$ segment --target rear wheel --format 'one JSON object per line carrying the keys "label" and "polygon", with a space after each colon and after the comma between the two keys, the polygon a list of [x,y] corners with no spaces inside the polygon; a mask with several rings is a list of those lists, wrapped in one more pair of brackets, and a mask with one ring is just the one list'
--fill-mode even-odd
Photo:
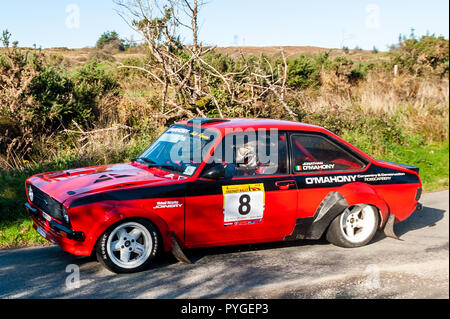
{"label": "rear wheel", "polygon": [[369,243],[373,238],[378,228],[379,222],[379,214],[377,209],[373,206],[365,204],[359,204],[346,209],[345,211],[334,219],[327,231],[326,237],[329,242],[335,245],[348,248],[360,247]]}
{"label": "rear wheel", "polygon": [[151,222],[140,218],[139,220],[125,221],[109,228],[100,238],[97,244],[96,250],[97,258],[105,267],[114,272],[119,273],[128,273],[137,272],[145,269],[155,257],[159,249],[159,239],[156,228]]}

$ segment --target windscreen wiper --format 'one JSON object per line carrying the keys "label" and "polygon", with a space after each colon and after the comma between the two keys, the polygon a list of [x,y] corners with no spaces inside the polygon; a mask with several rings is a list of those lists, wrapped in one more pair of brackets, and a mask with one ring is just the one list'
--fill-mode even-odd
{"label": "windscreen wiper", "polygon": [[183,169],[177,166],[166,164],[149,164],[148,167],[151,168],[155,167],[156,168],[160,168],[172,170],[183,173],[184,171]]}
{"label": "windscreen wiper", "polygon": [[149,159],[144,157],[139,157],[141,158],[134,158],[130,160],[133,162],[140,160],[146,163],[147,163],[149,168],[155,167],[156,168],[161,168],[168,169],[180,172],[184,172],[185,171],[181,168],[180,167],[168,164],[158,164],[153,161]]}

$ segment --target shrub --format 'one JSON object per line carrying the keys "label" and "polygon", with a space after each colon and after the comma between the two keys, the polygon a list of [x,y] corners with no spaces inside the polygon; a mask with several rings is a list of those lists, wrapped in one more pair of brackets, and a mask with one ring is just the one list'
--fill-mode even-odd
{"label": "shrub", "polygon": [[375,68],[375,64],[373,63],[365,63],[361,62],[357,64],[356,68],[354,68],[349,76],[349,80],[354,83],[364,79],[366,78],[369,72]]}
{"label": "shrub", "polygon": [[314,113],[305,116],[304,121],[307,123],[323,126],[338,135],[342,136],[350,132],[355,135],[360,136],[366,136],[370,142],[365,145],[364,150],[372,154],[381,154],[387,151],[390,145],[395,145],[404,143],[405,139],[402,126],[399,118],[390,115],[373,113],[369,114],[363,114],[356,108],[350,108],[348,109],[342,109],[338,111]]}
{"label": "shrub", "polygon": [[414,75],[421,76],[421,75],[432,74],[442,76],[448,76],[449,72],[449,40],[447,40],[443,37],[427,36],[423,36],[419,39],[412,34],[409,38],[400,38],[399,44],[391,47],[391,65],[397,64],[402,69]]}
{"label": "shrub", "polygon": [[316,88],[320,85],[320,80],[318,68],[316,62],[312,59],[304,55],[302,55],[296,59],[288,61],[288,79],[287,84],[291,87],[300,89],[304,89],[309,87]]}
{"label": "shrub", "polygon": [[70,102],[72,97],[72,92],[74,88],[74,84],[66,72],[62,71],[50,66],[43,66],[42,71],[32,80],[29,93],[31,97],[33,97],[35,104],[33,117],[30,120],[31,123],[27,123],[27,125],[33,125],[40,129],[45,128],[46,131],[53,131],[62,123],[67,123],[73,115],[67,108],[67,106]]}
{"label": "shrub", "polygon": [[329,63],[330,52],[328,50],[327,52],[321,53],[314,55],[314,59],[317,66],[321,68],[328,63]]}
{"label": "shrub", "polygon": [[105,71],[98,62],[94,59],[84,65],[75,71],[73,78],[74,83],[73,94],[73,103],[67,106],[67,111],[72,113],[73,119],[83,126],[88,127],[92,127],[92,121],[99,116],[98,108],[99,100],[104,96],[108,94],[118,94],[118,90],[119,86],[115,77]]}
{"label": "shrub", "polygon": [[[23,50],[19,49],[15,46],[9,48],[9,38],[5,38],[3,42],[5,49],[0,56],[0,86],[1,90],[0,99],[0,116],[7,122],[6,129],[1,135],[6,138],[13,132],[20,136],[27,132],[31,131],[37,133],[36,130],[40,132],[46,127],[45,123],[48,117],[55,113],[50,111],[53,100],[60,100],[59,92],[66,90],[60,86],[67,87],[65,81],[57,77],[56,72],[50,71],[46,72],[46,68],[42,52],[38,50]],[[52,93],[52,88],[57,91]]]}
{"label": "shrub", "polygon": [[[143,71],[131,68],[120,68],[117,72],[119,76],[124,78],[129,77],[134,75],[139,76],[143,75]],[[128,58],[123,59],[122,64],[128,66],[132,66],[139,67],[143,68],[145,65],[145,60],[141,58],[128,57]]]}
{"label": "shrub", "polygon": [[74,85],[66,73],[47,64],[44,56],[40,50],[20,50],[16,45],[9,47],[9,39],[4,39],[5,48],[0,55],[0,155],[6,155],[6,162],[10,165],[20,166],[20,161],[32,151],[32,145],[35,139],[54,130],[70,116],[67,112],[66,107],[71,101]]}
{"label": "shrub", "polygon": [[6,162],[13,161],[16,166],[20,165],[20,161],[25,159],[33,148],[33,143],[41,137],[62,129],[74,121],[85,127],[90,127],[98,116],[98,105],[101,98],[107,95],[117,93],[118,85],[116,79],[102,69],[101,65],[94,61],[86,64],[71,75],[66,71],[49,63],[49,61],[40,50],[27,50],[19,49],[16,45],[9,47],[9,34],[4,32],[3,41],[5,48],[0,53],[0,155],[6,155]]}
{"label": "shrub", "polygon": [[216,51],[212,51],[211,53],[207,54],[205,58],[210,64],[212,66],[220,72],[225,73],[235,71],[235,61],[227,55],[222,54]]}

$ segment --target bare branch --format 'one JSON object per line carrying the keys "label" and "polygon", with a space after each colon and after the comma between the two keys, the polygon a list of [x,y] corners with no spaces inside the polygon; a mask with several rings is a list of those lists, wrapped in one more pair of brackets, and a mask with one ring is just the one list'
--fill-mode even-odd
{"label": "bare branch", "polygon": [[[232,108],[227,106],[225,101],[230,101],[244,110],[256,103],[276,99],[288,115],[293,119],[297,117],[286,101],[288,67],[285,55],[281,50],[283,63],[274,62],[262,55],[257,61],[246,58],[240,50],[239,54],[242,66],[239,70],[225,68],[223,72],[218,66],[209,60],[208,54],[217,48],[213,46],[203,48],[198,41],[198,21],[200,9],[206,2],[199,0],[121,0],[114,0],[128,10],[129,16],[133,18],[132,26],[142,34],[150,54],[148,61],[143,67],[119,65],[119,68],[127,68],[139,70],[148,74],[151,79],[161,85],[161,98],[162,110],[160,116],[164,117],[168,114],[178,110],[177,116],[193,116],[195,112],[201,116],[206,116],[204,110],[196,106],[203,99],[210,101],[207,107],[214,106],[222,119],[227,113]],[[180,39],[184,29],[190,31],[192,38],[192,45],[186,45]],[[194,112],[188,110],[188,105],[194,106]],[[219,98],[216,92],[224,95]],[[165,107],[170,105],[169,112]],[[259,109],[254,111],[259,114]]]}

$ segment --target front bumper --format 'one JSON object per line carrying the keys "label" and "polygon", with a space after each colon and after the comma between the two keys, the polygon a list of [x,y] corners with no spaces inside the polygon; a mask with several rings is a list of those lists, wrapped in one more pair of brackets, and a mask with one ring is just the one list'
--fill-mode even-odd
{"label": "front bumper", "polygon": [[26,203],[25,206],[28,212],[34,216],[48,221],[49,228],[51,229],[62,237],[77,241],[84,241],[85,236],[83,232],[78,231],[74,231],[64,226],[53,220],[48,220],[44,218],[40,213],[39,215],[38,209],[33,208],[29,203]]}
{"label": "front bumper", "polygon": [[54,220],[46,214],[42,212],[38,209],[33,207],[27,202],[25,205],[26,210],[30,213],[34,222],[33,227],[36,231],[39,229],[44,231],[44,234],[40,233],[43,237],[51,242],[60,246],[63,250],[76,255],[82,255],[86,256],[91,254],[90,253],[83,243],[85,239],[85,234],[80,231],[75,231],[68,228]]}

